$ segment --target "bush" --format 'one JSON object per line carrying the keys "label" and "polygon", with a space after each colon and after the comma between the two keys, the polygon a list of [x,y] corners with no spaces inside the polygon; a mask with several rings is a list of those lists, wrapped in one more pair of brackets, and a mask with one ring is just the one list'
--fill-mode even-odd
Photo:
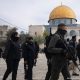
{"label": "bush", "polygon": [[33,40],[38,42],[38,44],[40,44],[44,43],[44,37],[42,36],[35,36],[33,39]]}

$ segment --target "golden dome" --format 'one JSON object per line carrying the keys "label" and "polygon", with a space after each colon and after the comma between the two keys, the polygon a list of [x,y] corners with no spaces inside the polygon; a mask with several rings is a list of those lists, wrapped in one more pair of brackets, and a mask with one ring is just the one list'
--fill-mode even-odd
{"label": "golden dome", "polygon": [[73,10],[67,6],[63,5],[59,6],[53,9],[51,13],[50,12],[49,20],[56,19],[69,18],[77,19],[76,18],[76,16]]}

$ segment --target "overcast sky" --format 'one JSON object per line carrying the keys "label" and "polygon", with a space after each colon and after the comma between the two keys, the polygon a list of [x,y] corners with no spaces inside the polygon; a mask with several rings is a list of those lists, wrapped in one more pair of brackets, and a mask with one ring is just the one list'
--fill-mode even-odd
{"label": "overcast sky", "polygon": [[37,24],[39,25],[48,24],[49,15],[52,10],[56,7],[60,5],[61,5],[61,1],[62,3],[62,4],[70,7],[72,8],[76,15],[78,22],[79,24],[80,22],[80,0],[0,0],[0,18],[1,18],[9,22],[9,23],[13,23],[11,24],[18,26],[20,29],[22,26],[23,31],[24,29],[27,30],[28,30],[28,26],[31,25]]}

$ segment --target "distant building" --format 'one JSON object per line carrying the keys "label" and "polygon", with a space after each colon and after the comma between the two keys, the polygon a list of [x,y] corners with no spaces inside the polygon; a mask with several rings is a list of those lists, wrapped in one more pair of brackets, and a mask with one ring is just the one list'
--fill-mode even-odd
{"label": "distant building", "polygon": [[43,36],[44,30],[45,29],[44,25],[30,25],[29,28],[29,34],[33,36],[39,36],[37,35]]}
{"label": "distant building", "polygon": [[10,26],[6,25],[0,25],[0,41],[6,40],[7,38],[7,32],[10,28]]}
{"label": "distant building", "polygon": [[55,32],[57,29],[57,25],[61,23],[63,23],[67,25],[68,26],[68,30],[66,31],[68,31],[66,39],[67,37],[71,38],[71,36],[76,35],[77,35],[77,39],[80,38],[80,24],[77,24],[77,21],[76,16],[73,10],[69,7],[64,5],[61,5],[53,9],[49,16],[49,20],[48,21],[49,25],[33,25],[29,26],[29,34],[33,36],[37,35],[35,34],[39,35],[43,35],[45,29],[46,30],[49,32],[50,27],[52,29],[52,33],[56,33]]}

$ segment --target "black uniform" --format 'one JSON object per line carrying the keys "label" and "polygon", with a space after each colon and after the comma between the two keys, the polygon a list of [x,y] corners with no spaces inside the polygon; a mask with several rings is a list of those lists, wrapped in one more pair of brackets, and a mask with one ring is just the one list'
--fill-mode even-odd
{"label": "black uniform", "polygon": [[24,64],[25,75],[25,79],[30,80],[32,80],[32,71],[34,62],[35,48],[34,43],[32,42],[25,42],[22,46],[23,55],[24,61],[25,61],[28,63]]}
{"label": "black uniform", "polygon": [[17,72],[18,66],[20,59],[21,55],[20,48],[21,50],[19,43],[17,42],[18,38],[16,36],[15,40],[12,40],[12,39],[7,42],[4,53],[3,52],[3,57],[5,60],[7,65],[7,69],[4,75],[3,80],[7,80],[6,79],[11,72],[12,72],[12,80],[16,80]]}
{"label": "black uniform", "polygon": [[64,34],[66,31],[60,29],[55,33],[54,37],[53,35],[52,37],[49,44],[48,49],[49,52],[52,53],[53,57],[52,55],[51,62],[51,67],[52,65],[51,71],[51,75],[50,80],[58,80],[59,76],[59,73],[62,72],[64,79],[65,80],[72,80],[70,78],[70,74],[69,74],[67,61],[65,57],[66,57],[66,49],[65,44],[64,46],[62,39],[61,41],[61,37],[64,41]]}

